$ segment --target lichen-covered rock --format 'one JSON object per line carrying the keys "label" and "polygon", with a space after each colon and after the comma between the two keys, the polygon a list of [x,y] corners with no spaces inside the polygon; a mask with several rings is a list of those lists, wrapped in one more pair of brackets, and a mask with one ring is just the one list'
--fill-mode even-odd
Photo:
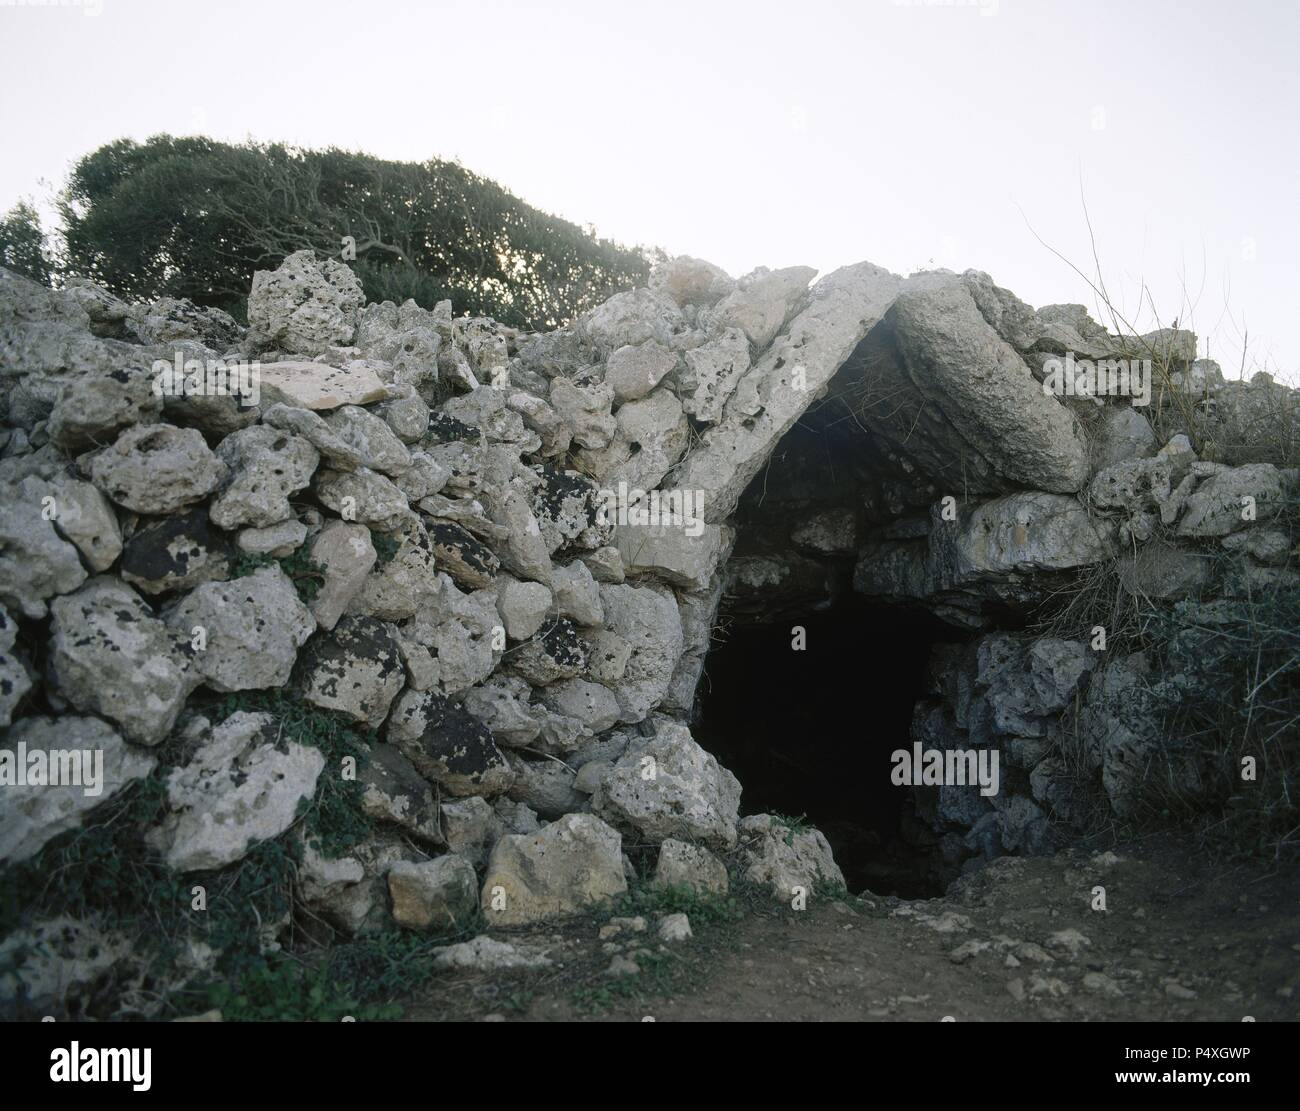
{"label": "lichen-covered rock", "polygon": [[121,431],[137,424],[156,421],[162,413],[165,404],[153,389],[154,377],[138,350],[119,344],[109,349],[103,361],[118,364],[106,372],[88,369],[58,381],[56,396],[49,412],[47,430],[52,442],[70,451],[83,450],[109,442]]}
{"label": "lichen-covered rock", "polygon": [[500,567],[500,561],[491,550],[458,525],[441,521],[430,521],[428,528],[429,538],[438,566],[446,570],[459,586],[474,590],[491,586]]}
{"label": "lichen-covered rock", "polygon": [[90,476],[95,485],[119,505],[141,514],[165,515],[200,501],[216,489],[228,473],[225,463],[210,451],[201,433],[193,429],[181,429],[168,425],[138,425],[123,432],[111,446],[95,455],[90,464]]}
{"label": "lichen-covered rock", "polygon": [[162,519],[135,531],[123,548],[120,567],[121,577],[147,594],[153,595],[186,589],[207,581],[224,579],[228,576],[230,551],[228,539],[212,525],[207,508],[200,506],[183,513]]}
{"label": "lichen-covered rock", "polygon": [[299,803],[314,796],[317,780],[326,766],[323,752],[294,741],[276,743],[274,718],[268,714],[237,712],[209,730],[206,720],[197,718],[191,735],[201,742],[189,762],[172,771],[167,784],[168,814],[150,835],[151,843],[163,854],[168,866],[179,872],[218,869],[241,859],[254,844],[280,836],[296,820]]}
{"label": "lichen-covered rock", "polygon": [[[69,830],[78,828],[86,814],[115,796],[130,783],[151,773],[156,762],[153,756],[124,742],[118,732],[99,718],[68,715],[58,718],[28,717],[15,724],[0,745],[0,762],[22,761],[26,783],[14,783],[16,763],[0,795],[0,860],[12,865],[36,855],[50,840]],[[45,769],[39,780],[33,779],[32,761],[35,755]],[[59,754],[72,754],[78,763],[70,764]]]}
{"label": "lichen-covered rock", "polygon": [[187,638],[182,639],[169,630],[129,586],[110,576],[97,576],[73,594],[57,599],[51,606],[52,617],[48,667],[51,686],[76,709],[101,715],[118,724],[131,741],[153,746],[166,738],[190,693],[201,681],[201,675],[192,667]]}
{"label": "lichen-covered rock", "polygon": [[440,593],[433,545],[423,525],[416,519],[412,519],[386,538],[398,545],[391,557],[376,564],[348,605],[347,612],[360,615],[368,615],[391,621],[405,620],[436,601]]}
{"label": "lichen-covered rock", "polygon": [[508,663],[511,668],[534,686],[543,686],[563,680],[577,678],[586,668],[588,647],[576,627],[569,619],[559,618],[548,623],[530,640],[512,650]]}
{"label": "lichen-covered rock", "polygon": [[652,842],[673,838],[684,838],[723,850],[734,846],[741,789],[739,781],[696,743],[687,727],[675,722],[660,721],[657,735],[636,751],[629,752],[613,764],[592,798],[593,810],[610,821],[630,825]]}
{"label": "lichen-covered rock", "polygon": [[[166,623],[180,638],[191,640],[192,666],[210,689],[223,692],[281,687],[289,681],[299,650],[317,626],[309,610],[300,600],[294,584],[279,566],[267,566],[236,580],[201,584],[176,604],[166,615]],[[196,639],[195,630],[203,631]]]}
{"label": "lichen-covered rock", "polygon": [[396,745],[422,775],[441,786],[449,794],[456,797],[475,795],[487,797],[499,794],[510,786],[514,775],[506,758],[497,747],[491,732],[479,719],[435,692],[407,691],[396,703],[388,720],[387,735],[389,742]]}
{"label": "lichen-covered rock", "polygon": [[164,297],[150,303],[136,306],[129,310],[129,328],[142,343],[149,345],[164,345],[186,340],[195,341],[218,352],[225,352],[243,338],[244,330],[229,314],[218,308],[198,306],[188,299]]}
{"label": "lichen-covered rock", "polygon": [[390,625],[375,618],[345,616],[328,635],[318,636],[309,643],[300,656],[297,683],[305,700],[323,709],[338,711],[355,721],[376,729],[387,718],[390,707],[405,683],[396,634]]}
{"label": "lichen-covered rock", "polygon": [[494,926],[524,925],[583,913],[607,904],[628,890],[623,870],[621,836],[598,818],[584,814],[568,814],[532,835],[506,835],[494,847],[482,887],[481,907],[486,920]]}
{"label": "lichen-covered rock", "polygon": [[392,744],[380,744],[372,747],[369,760],[357,777],[363,788],[361,806],[363,813],[376,820],[396,825],[420,839],[436,846],[444,843],[440,820],[439,806],[429,783],[418,772],[412,763]]}
{"label": "lichen-covered rock", "polygon": [[349,267],[334,259],[317,260],[313,251],[305,250],[288,255],[276,271],[256,271],[248,301],[250,337],[261,348],[278,348],[288,352],[312,356],[322,354],[331,346],[347,346],[353,341],[359,312],[365,301],[361,285]]}

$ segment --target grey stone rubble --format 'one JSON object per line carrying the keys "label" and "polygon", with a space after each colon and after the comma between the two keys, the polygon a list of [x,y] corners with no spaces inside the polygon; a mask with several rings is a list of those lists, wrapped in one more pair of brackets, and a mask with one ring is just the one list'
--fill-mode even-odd
{"label": "grey stone rubble", "polygon": [[[741,816],[741,785],[690,734],[696,688],[720,608],[761,620],[824,603],[829,563],[854,561],[853,588],[880,599],[911,602],[980,637],[956,657],[936,659],[933,696],[917,707],[913,734],[941,748],[1002,744],[1016,775],[995,801],[947,789],[920,794],[923,833],[952,864],[1046,846],[1049,819],[1070,817],[1070,791],[1048,743],[1077,704],[1090,762],[1120,814],[1156,736],[1142,659],[1100,663],[1087,644],[1061,640],[1026,644],[990,630],[992,606],[1026,605],[1057,575],[1128,553],[1131,589],[1199,605],[1202,554],[1212,549],[1251,570],[1284,576],[1293,539],[1269,524],[1299,476],[1269,465],[1201,462],[1182,436],[1161,447],[1142,411],[1123,398],[1055,396],[1040,385],[1051,357],[1119,358],[1159,346],[1177,372],[1156,389],[1194,391],[1227,427],[1246,428],[1292,394],[1268,381],[1228,384],[1186,331],[1152,334],[1140,345],[1107,334],[1077,305],[1032,310],[979,272],[896,275],[864,262],[821,277],[800,266],[737,278],[685,256],[658,265],[647,288],[620,293],[561,329],[540,335],[417,305],[369,305],[348,266],[301,251],[253,279],[247,331],[223,314],[172,299],[130,307],[86,281],[52,292],[0,270],[0,708],[21,736],[55,748],[101,733],[118,786],[152,768],[149,748],[184,735],[189,756],[168,778],[167,815],[151,836],[177,872],[220,867],[286,830],[328,769],[315,749],[279,745],[250,714],[212,723],[186,707],[192,693],[282,689],[379,733],[366,812],[419,841],[426,857],[379,840],[339,862],[314,858],[301,877],[306,902],[352,933],[387,917],[416,930],[465,919],[477,901],[490,925],[522,925],[604,904],[626,889],[623,837],[663,846],[654,882],[725,892],[724,852],[778,899],[844,881],[817,830],[786,836],[771,815]],[[858,481],[812,491],[790,464],[757,510],[743,495],[788,433],[840,404],[867,435]],[[150,367],[183,356],[259,362],[260,406],[201,396],[159,399]],[[19,860],[82,819],[86,805],[32,804],[0,795],[0,847]],[[319,589],[305,603],[279,567],[234,578],[239,555],[315,563]],[[449,965],[544,962],[486,938],[443,954]],[[24,710],[40,689],[54,716]]]}

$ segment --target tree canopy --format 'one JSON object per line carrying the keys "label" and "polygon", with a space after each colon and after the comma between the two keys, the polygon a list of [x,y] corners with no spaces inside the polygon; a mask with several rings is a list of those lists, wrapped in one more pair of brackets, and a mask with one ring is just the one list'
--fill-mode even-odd
{"label": "tree canopy", "polygon": [[645,283],[650,253],[620,246],[570,222],[537,210],[495,183],[455,163],[434,159],[417,165],[334,149],[313,151],[277,144],[228,144],[204,138],[159,136],[141,144],[125,138],[98,148],[76,163],[61,197],[64,272],[93,279],[127,298],[183,297],[242,316],[254,270],[275,268],[287,254],[307,247],[340,258],[345,236],[355,241],[354,269],[371,301],[416,299],[424,307],[449,298],[457,311],[489,315],[507,323],[535,329],[553,328],[621,289]]}

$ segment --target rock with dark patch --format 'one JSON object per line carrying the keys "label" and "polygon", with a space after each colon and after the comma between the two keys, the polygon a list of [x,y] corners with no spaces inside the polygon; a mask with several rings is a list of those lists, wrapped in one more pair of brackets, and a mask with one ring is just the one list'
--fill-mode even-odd
{"label": "rock with dark patch", "polygon": [[198,507],[182,514],[155,521],[136,531],[125,544],[120,565],[121,577],[149,595],[190,588],[204,582],[225,579],[228,575],[230,551],[228,539],[212,525],[206,507]]}
{"label": "rock with dark patch", "polygon": [[323,709],[338,711],[353,720],[375,728],[382,724],[405,682],[396,633],[390,625],[373,617],[344,616],[329,635],[315,638],[302,653],[299,660],[297,684],[305,700]]}
{"label": "rock with dark patch", "polygon": [[361,805],[363,812],[376,820],[396,825],[429,844],[440,846],[444,844],[438,803],[431,786],[397,747],[391,744],[372,745],[369,760],[357,777],[363,788]]}
{"label": "rock with dark patch", "polygon": [[428,528],[429,539],[438,566],[446,570],[457,584],[472,591],[490,586],[500,568],[500,561],[493,552],[458,525],[441,521],[430,521]]}
{"label": "rock with dark patch", "polygon": [[86,566],[94,573],[106,571],[123,551],[121,531],[113,508],[100,491],[90,484],[65,475],[59,475],[50,481],[49,496],[53,498],[51,505],[56,531],[77,548]]}
{"label": "rock with dark patch", "polygon": [[198,743],[189,762],[173,769],[167,780],[168,815],[148,836],[149,844],[163,854],[168,866],[179,872],[222,868],[244,857],[254,844],[277,838],[296,820],[301,802],[313,797],[318,779],[326,765],[323,751],[294,741],[277,742],[274,718],[270,714],[237,712],[212,728],[205,718],[196,718],[186,733],[187,740]]}
{"label": "rock with dark patch", "polygon": [[509,658],[511,668],[534,686],[543,686],[566,679],[579,677],[587,667],[588,647],[576,624],[567,618],[558,618],[541,630],[539,634],[513,651]]}
{"label": "rock with dark patch", "polygon": [[515,778],[508,762],[497,746],[491,732],[479,719],[435,692],[408,691],[395,705],[388,721],[387,736],[426,778],[437,783],[448,793],[457,797],[477,795],[486,797],[502,793]]}
{"label": "rock with dark patch", "polygon": [[396,552],[388,559],[378,563],[348,605],[346,612],[394,621],[405,620],[437,601],[440,589],[435,569],[434,549],[424,527],[417,519],[413,518],[399,530],[385,539],[398,544]]}
{"label": "rock with dark patch", "polygon": [[[122,430],[140,422],[156,420],[162,411],[163,401],[153,392],[153,374],[139,354],[133,357],[141,361],[116,366],[104,373],[86,373],[68,377],[62,384],[50,413],[47,430],[53,442],[72,452],[108,443]],[[128,348],[116,361],[121,362],[133,352]]]}

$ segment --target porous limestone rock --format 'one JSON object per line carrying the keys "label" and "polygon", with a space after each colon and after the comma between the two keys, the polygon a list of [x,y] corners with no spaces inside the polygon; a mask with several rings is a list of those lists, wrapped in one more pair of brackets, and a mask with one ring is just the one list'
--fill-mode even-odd
{"label": "porous limestone rock", "polygon": [[694,741],[687,727],[675,722],[659,721],[657,735],[636,751],[627,753],[612,765],[592,798],[593,811],[612,822],[629,824],[651,842],[685,838],[720,850],[734,847],[741,788],[739,781]]}
{"label": "porous limestone rock", "polygon": [[203,680],[190,661],[189,636],[181,638],[168,629],[129,586],[106,574],[89,580],[79,591],[53,601],[48,665],[50,685],[77,710],[99,714],[120,726],[130,741],[155,746],[167,737],[191,691]]}
{"label": "porous limestone rock", "polygon": [[197,587],[167,612],[166,623],[179,637],[192,643],[191,667],[212,690],[226,692],[280,687],[289,682],[299,649],[316,629],[315,619],[300,599],[293,582],[279,566],[266,566],[249,575],[226,582],[207,583]]}
{"label": "porous limestone rock", "polygon": [[330,346],[350,344],[354,337],[359,311],[366,301],[360,283],[349,267],[335,259],[318,260],[311,249],[289,254],[275,271],[255,271],[248,301],[248,315],[251,339],[262,349],[275,348],[292,353],[313,356],[324,353]]}

